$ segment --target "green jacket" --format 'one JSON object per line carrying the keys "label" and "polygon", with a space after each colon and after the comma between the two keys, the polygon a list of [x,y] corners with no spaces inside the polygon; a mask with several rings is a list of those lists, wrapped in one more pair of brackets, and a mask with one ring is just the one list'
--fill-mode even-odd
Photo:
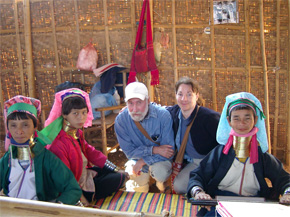
{"label": "green jacket", "polygon": [[[32,150],[35,155],[34,160],[35,175],[36,193],[39,201],[54,201],[61,202],[67,204],[75,205],[81,197],[82,192],[73,174],[65,165],[62,161],[51,152],[45,148],[43,143],[36,137],[36,143]],[[4,156],[0,160],[0,192],[3,188],[4,195],[8,195],[9,191],[8,186],[9,186],[10,164],[9,166],[10,151],[7,151]],[[12,147],[13,156],[17,156],[17,147]]]}

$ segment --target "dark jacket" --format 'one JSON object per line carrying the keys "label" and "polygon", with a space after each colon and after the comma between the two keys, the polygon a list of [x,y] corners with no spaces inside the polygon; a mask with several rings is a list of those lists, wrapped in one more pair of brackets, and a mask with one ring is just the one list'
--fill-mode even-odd
{"label": "dark jacket", "polygon": [[[194,170],[190,173],[190,178],[188,188],[188,197],[192,197],[190,195],[191,188],[195,186],[199,186],[203,188],[211,197],[215,197],[215,193],[218,188],[218,186],[229,170],[235,158],[235,152],[232,146],[227,155],[222,153],[224,147],[223,145],[219,145],[208,154],[201,162],[199,167]],[[281,162],[272,155],[268,153],[263,153],[259,146],[258,151],[259,159],[257,163],[254,164],[254,171],[260,186],[259,196],[271,199],[278,199],[279,194],[283,194],[283,193],[287,187],[290,187],[290,175],[283,168]],[[272,183],[273,189],[269,188],[264,178],[268,178]]]}
{"label": "dark jacket", "polygon": [[[209,153],[214,147],[218,145],[216,138],[216,133],[219,121],[220,115],[219,113],[205,107],[200,106],[197,116],[191,128],[190,133],[193,145],[196,150],[199,154],[205,155]],[[180,108],[177,104],[173,106],[167,108],[171,115],[173,120],[173,124],[174,136],[176,137],[179,125],[179,120],[178,116]],[[189,118],[187,125],[189,125],[195,115],[197,110],[197,105]]]}

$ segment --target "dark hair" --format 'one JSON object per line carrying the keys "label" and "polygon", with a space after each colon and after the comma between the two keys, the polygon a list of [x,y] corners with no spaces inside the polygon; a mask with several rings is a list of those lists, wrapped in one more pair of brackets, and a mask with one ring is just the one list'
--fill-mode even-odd
{"label": "dark hair", "polygon": [[23,112],[15,112],[11,114],[7,117],[7,126],[8,128],[8,124],[9,120],[23,120],[32,119],[34,126],[35,129],[37,126],[38,121],[37,120],[35,117],[27,113]]}
{"label": "dark hair", "polygon": [[[188,77],[182,77],[176,82],[175,87],[175,91],[176,95],[179,88],[180,85],[183,84],[190,85],[192,89],[193,92],[197,94],[198,92],[199,94],[199,87],[197,82],[192,79]],[[205,102],[201,95],[199,95],[199,97],[197,101],[197,104],[201,106],[204,106]]]}
{"label": "dark hair", "polygon": [[243,104],[244,105],[238,105],[231,110],[229,114],[229,119],[231,122],[231,115],[233,111],[244,110],[251,110],[253,113],[254,118],[256,116],[255,113],[252,108],[248,106]]}
{"label": "dark hair", "polygon": [[64,100],[62,104],[62,114],[64,115],[68,115],[71,111],[73,109],[80,109],[87,108],[87,112],[88,110],[88,108],[86,103],[84,99],[80,97],[76,96],[74,97],[70,97]]}

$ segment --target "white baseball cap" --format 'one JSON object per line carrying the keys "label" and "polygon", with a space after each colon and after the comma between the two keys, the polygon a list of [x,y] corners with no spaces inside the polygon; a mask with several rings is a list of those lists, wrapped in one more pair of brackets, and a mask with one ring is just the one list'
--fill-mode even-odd
{"label": "white baseball cap", "polygon": [[148,90],[146,86],[142,83],[140,82],[133,82],[129,84],[128,84],[125,89],[125,102],[133,98],[139,98],[139,99],[143,100],[147,97],[148,99]]}

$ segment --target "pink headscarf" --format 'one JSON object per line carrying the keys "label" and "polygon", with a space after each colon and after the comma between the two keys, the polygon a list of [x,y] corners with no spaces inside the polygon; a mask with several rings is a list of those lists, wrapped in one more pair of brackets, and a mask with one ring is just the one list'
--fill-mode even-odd
{"label": "pink headscarf", "polygon": [[49,116],[45,122],[45,127],[47,126],[62,115],[62,108],[63,96],[65,95],[69,96],[70,95],[81,96],[84,98],[88,108],[88,114],[86,122],[84,124],[84,128],[92,126],[93,115],[92,110],[92,109],[88,93],[77,88],[71,88],[69,89],[63,90],[59,92],[58,91],[55,95],[54,103],[49,115]]}
{"label": "pink headscarf", "polygon": [[[4,124],[6,129],[6,133],[8,136],[7,121],[7,113],[9,108],[13,105],[17,103],[25,103],[31,105],[32,105],[36,108],[37,112],[37,117],[35,117],[37,120],[41,113],[41,104],[40,100],[33,98],[20,95],[18,95],[8,100],[4,103]],[[7,151],[10,144],[10,138],[7,136],[6,135],[5,142],[5,150]],[[16,110],[12,112],[24,112],[31,115],[36,116],[30,112],[24,109],[19,109],[21,110]]]}

